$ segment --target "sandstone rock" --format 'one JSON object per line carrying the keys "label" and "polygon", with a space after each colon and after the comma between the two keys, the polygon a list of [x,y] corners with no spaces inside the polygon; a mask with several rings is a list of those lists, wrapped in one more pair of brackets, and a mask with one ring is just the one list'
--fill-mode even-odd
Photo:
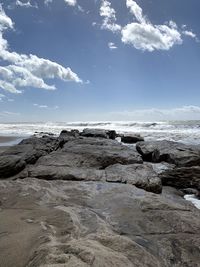
{"label": "sandstone rock", "polygon": [[136,148],[138,152],[142,155],[144,161],[157,162],[161,162],[163,161],[174,164],[181,167],[188,166],[192,166],[199,165],[200,163],[200,150],[196,149],[194,147],[179,143],[170,141],[150,141],[148,142],[140,142],[136,144]]}

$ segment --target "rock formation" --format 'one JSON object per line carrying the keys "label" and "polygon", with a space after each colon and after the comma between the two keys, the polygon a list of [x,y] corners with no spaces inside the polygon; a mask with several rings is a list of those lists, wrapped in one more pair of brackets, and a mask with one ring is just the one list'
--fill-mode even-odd
{"label": "rock formation", "polygon": [[115,140],[113,131],[110,137],[107,131],[100,131],[87,129],[80,134],[76,131],[63,131],[59,137],[44,136],[40,138],[32,137],[22,141],[19,145],[13,146],[0,154],[0,266],[5,267],[90,267],[114,267],[118,266],[159,267],[198,267],[200,260],[200,211],[183,198],[184,192],[195,192],[198,196],[200,176],[199,166],[200,158],[198,149],[177,143],[165,141],[153,142],[137,142],[137,148],[124,145]]}

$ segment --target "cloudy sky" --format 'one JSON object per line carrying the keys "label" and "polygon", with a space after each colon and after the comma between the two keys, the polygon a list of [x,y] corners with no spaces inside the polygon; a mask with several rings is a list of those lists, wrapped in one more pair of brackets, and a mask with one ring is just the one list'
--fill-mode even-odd
{"label": "cloudy sky", "polygon": [[200,119],[200,18],[199,14],[200,6],[200,0],[109,0],[1,0],[0,11],[0,121],[65,121],[108,120],[149,120],[178,119]]}

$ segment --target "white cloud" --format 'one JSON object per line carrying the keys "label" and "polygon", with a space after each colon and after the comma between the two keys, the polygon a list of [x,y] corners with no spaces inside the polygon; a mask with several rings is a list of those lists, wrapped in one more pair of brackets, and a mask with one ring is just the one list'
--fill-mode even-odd
{"label": "white cloud", "polygon": [[45,109],[49,107],[46,105],[41,105],[34,103],[36,104],[32,104],[35,106],[39,108]]}
{"label": "white cloud", "polygon": [[[64,0],[65,3],[70,6],[76,6],[77,2],[76,0]],[[53,0],[44,0],[45,5],[47,5],[53,2]]]}
{"label": "white cloud", "polygon": [[191,31],[188,31],[186,30],[182,32],[183,34],[192,38],[197,39],[197,38],[196,34]]}
{"label": "white cloud", "polygon": [[142,9],[135,1],[131,0],[127,0],[126,2],[127,8],[129,8],[131,13],[135,16],[138,22],[143,23],[147,23],[146,19],[143,15],[143,11]]}
{"label": "white cloud", "polygon": [[[123,43],[131,45],[135,48],[140,50],[147,51],[151,52],[157,50],[168,50],[175,45],[181,45],[183,42],[182,37],[182,33],[198,40],[193,32],[184,30],[185,31],[180,30],[174,21],[170,21],[167,23],[159,25],[155,25],[149,21],[149,19],[143,14],[143,10],[135,1],[131,0],[126,0],[126,6],[134,17],[134,21],[124,26],[116,25],[116,14],[115,10],[111,7],[111,3],[106,0],[102,0],[100,10],[100,16],[104,17],[103,22],[101,28],[115,32],[121,32],[121,40]],[[186,30],[186,24],[181,28]]]}
{"label": "white cloud", "polygon": [[146,50],[151,52],[155,50],[168,50],[176,44],[182,44],[181,33],[178,31],[176,23],[172,21],[169,22],[168,25],[164,24],[165,25],[154,25],[145,17],[144,17],[142,9],[135,1],[131,0],[127,0],[126,3],[127,7],[134,16],[137,22],[133,22],[126,25],[121,31],[122,35],[122,42],[133,45],[137,49]]}
{"label": "white cloud", "polygon": [[77,1],[75,0],[64,0],[64,2],[71,6],[75,6],[77,3]]}
{"label": "white cloud", "polygon": [[144,120],[148,121],[161,120],[185,120],[200,119],[200,106],[196,106],[188,105],[189,106],[177,107],[179,108],[163,109],[154,108],[148,109],[138,109],[130,111],[114,112],[110,113],[115,117],[119,119],[116,120],[140,120],[144,121]]}
{"label": "white cloud", "polygon": [[151,52],[155,50],[168,50],[176,44],[182,44],[181,34],[175,29],[169,26],[165,25],[153,25],[149,23],[148,24],[144,23],[130,23],[125,26],[122,30],[122,41],[126,44],[131,44],[137,49],[150,51]]}
{"label": "white cloud", "polygon": [[109,30],[113,32],[117,32],[121,30],[121,26],[117,24],[116,23],[116,14],[115,10],[111,7],[111,3],[110,2],[106,0],[102,0],[101,2],[100,11],[100,16],[104,18],[103,21],[101,28],[104,29]]}
{"label": "white cloud", "polygon": [[22,114],[8,111],[2,111],[4,112],[0,112],[0,116],[4,117],[5,116],[18,116]]}
{"label": "white cloud", "polygon": [[113,42],[109,42],[108,45],[109,49],[112,50],[117,49],[117,47]]}
{"label": "white cloud", "polygon": [[37,57],[36,55],[31,55],[19,54],[15,52],[10,52],[8,42],[3,36],[4,31],[9,28],[12,29],[14,28],[14,24],[10,18],[6,15],[0,4],[0,59],[10,63],[10,65],[4,66],[0,66],[0,88],[7,91],[11,93],[22,93],[18,88],[23,87],[29,87],[27,86],[49,90],[54,90],[57,88],[53,85],[48,85],[44,79],[53,79],[57,78],[66,81],[74,81],[72,82],[82,83],[82,81],[77,74],[73,72],[70,68],[66,68],[59,64],[50,60]]}
{"label": "white cloud", "polygon": [[37,4],[36,3],[32,4],[31,4],[30,0],[26,2],[22,2],[19,0],[16,1],[16,6],[18,6],[28,8],[38,8]]}
{"label": "white cloud", "polygon": [[[2,31],[8,28],[9,28],[13,29],[14,25],[14,24],[10,18],[6,15],[3,9],[1,3],[0,6],[0,33],[2,37]],[[1,40],[1,36],[0,38]]]}

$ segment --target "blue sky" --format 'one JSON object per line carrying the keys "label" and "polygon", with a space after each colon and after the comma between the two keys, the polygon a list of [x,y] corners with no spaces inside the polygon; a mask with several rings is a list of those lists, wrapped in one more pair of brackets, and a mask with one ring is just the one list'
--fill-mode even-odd
{"label": "blue sky", "polygon": [[200,72],[200,19],[199,15],[200,5],[200,0],[110,0],[83,0],[23,0],[7,0],[1,2],[0,17],[0,121],[60,121],[115,120],[153,120],[176,119],[200,119]]}

